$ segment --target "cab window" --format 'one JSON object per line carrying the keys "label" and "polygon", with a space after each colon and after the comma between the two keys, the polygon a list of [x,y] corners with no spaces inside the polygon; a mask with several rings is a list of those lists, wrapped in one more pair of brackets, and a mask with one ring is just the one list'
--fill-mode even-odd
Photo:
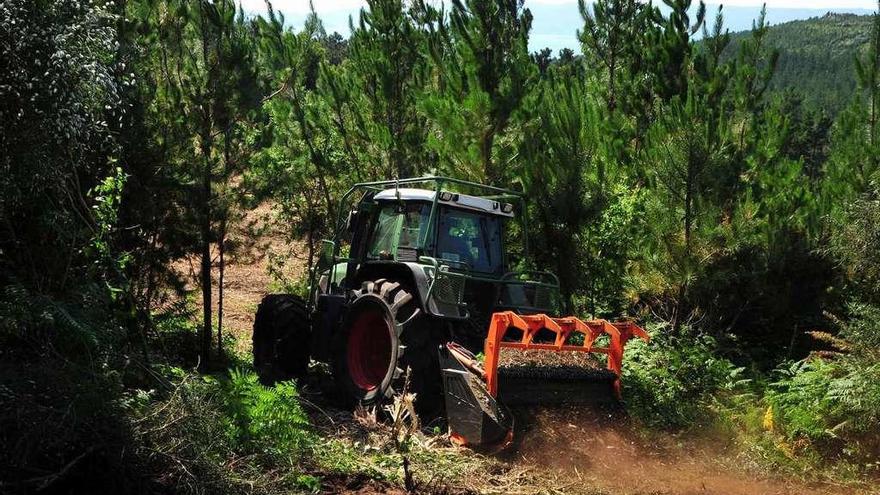
{"label": "cab window", "polygon": [[463,210],[443,207],[441,211],[438,233],[437,252],[439,258],[464,264],[470,269],[477,272],[499,274],[502,270],[501,227],[501,219],[495,216],[485,215]]}
{"label": "cab window", "polygon": [[425,202],[400,204],[396,203],[390,203],[382,206],[372,230],[368,246],[367,256],[372,259],[395,259],[399,247],[418,249],[424,245],[427,234],[430,205]]}

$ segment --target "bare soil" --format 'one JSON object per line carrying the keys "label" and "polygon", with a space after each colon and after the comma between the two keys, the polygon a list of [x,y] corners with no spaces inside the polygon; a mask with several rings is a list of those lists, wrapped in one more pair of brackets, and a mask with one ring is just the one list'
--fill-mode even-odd
{"label": "bare soil", "polygon": [[[237,352],[249,354],[254,315],[261,299],[272,291],[273,281],[269,271],[271,259],[275,257],[284,260],[284,264],[276,266],[286,280],[294,280],[307,276],[307,252],[306,243],[289,239],[269,205],[262,205],[246,213],[244,217],[232,225],[227,236],[227,251],[225,255],[223,315],[223,333],[235,337]],[[176,270],[186,277],[188,290],[199,291],[199,260],[193,257],[181,260],[174,265]],[[215,248],[212,252],[213,267],[212,271],[213,287],[212,294],[215,328],[217,321],[217,308],[219,293],[219,253]],[[196,293],[194,299],[197,315],[201,315],[202,301],[200,293]]]}
{"label": "bare soil", "polygon": [[758,476],[732,464],[735,460],[735,450],[722,439],[679,438],[674,436],[642,438],[622,412],[589,408],[538,408],[519,411],[521,429],[518,443],[510,454],[510,462],[557,472],[577,481],[579,486],[615,494],[650,495],[807,495],[856,493],[851,489],[822,484],[813,485],[795,480]]}

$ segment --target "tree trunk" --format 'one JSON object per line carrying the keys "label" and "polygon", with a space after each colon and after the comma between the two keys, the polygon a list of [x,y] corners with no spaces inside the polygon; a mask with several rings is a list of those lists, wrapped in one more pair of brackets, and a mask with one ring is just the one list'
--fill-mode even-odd
{"label": "tree trunk", "polygon": [[219,261],[218,294],[218,309],[217,342],[218,358],[222,360],[223,356],[222,338],[223,318],[224,288],[225,258],[226,218],[221,223],[220,232],[218,241]]}
{"label": "tree trunk", "polygon": [[495,137],[495,133],[493,129],[488,129],[483,132],[480,141],[480,155],[483,168],[483,171],[486,183],[490,185],[496,185],[496,173],[492,161],[492,150]]}
{"label": "tree trunk", "polygon": [[[696,175],[696,165],[694,162],[693,152],[689,150],[688,157],[686,176],[684,206],[684,235],[686,259],[689,264],[691,253],[691,243],[694,213],[693,209]],[[673,315],[672,330],[674,334],[678,334],[681,321],[681,313],[684,309],[684,305],[687,289],[687,279],[680,281],[677,298],[675,305],[675,314]]]}
{"label": "tree trunk", "polygon": [[[211,237],[211,188],[212,176],[209,155],[204,155],[204,163],[202,191],[203,201],[202,207],[203,211],[201,230],[201,276],[203,307],[203,324],[201,340],[200,367],[203,371],[209,369],[210,351],[212,340],[212,304],[211,255],[210,251]],[[202,152],[207,153],[211,146],[204,144]]]}

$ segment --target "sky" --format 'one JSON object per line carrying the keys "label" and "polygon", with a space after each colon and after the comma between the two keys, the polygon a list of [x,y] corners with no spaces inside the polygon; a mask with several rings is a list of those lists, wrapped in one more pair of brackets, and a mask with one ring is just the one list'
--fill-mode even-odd
{"label": "sky", "polygon": [[[582,22],[578,13],[577,0],[526,0],[525,5],[533,13],[533,23],[529,44],[532,52],[548,46],[555,51],[566,47],[580,52],[575,31],[582,28]],[[774,24],[824,15],[826,12],[868,14],[877,9],[876,0],[767,0],[767,22]],[[356,18],[360,10],[366,4],[366,0],[314,0],[314,5],[328,33],[336,31],[347,37],[349,33],[349,16]],[[749,29],[753,20],[760,12],[762,0],[705,0],[707,7],[707,17],[712,19],[720,3],[724,5],[725,26],[732,32]],[[287,24],[296,27],[301,26],[309,11],[309,0],[272,0],[273,9],[284,14]],[[246,12],[258,14],[265,12],[265,0],[239,0]],[[443,0],[433,0],[437,4]]]}

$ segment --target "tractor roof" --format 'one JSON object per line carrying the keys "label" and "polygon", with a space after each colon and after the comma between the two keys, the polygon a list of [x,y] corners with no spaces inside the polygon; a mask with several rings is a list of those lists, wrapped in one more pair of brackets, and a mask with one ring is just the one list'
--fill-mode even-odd
{"label": "tractor roof", "polygon": [[[512,207],[505,208],[505,203],[494,199],[443,191],[440,195],[438,202],[449,206],[474,210],[490,214],[507,217],[513,217]],[[434,202],[437,192],[433,190],[414,188],[388,188],[375,194],[374,199],[379,201],[384,200],[421,201]]]}

